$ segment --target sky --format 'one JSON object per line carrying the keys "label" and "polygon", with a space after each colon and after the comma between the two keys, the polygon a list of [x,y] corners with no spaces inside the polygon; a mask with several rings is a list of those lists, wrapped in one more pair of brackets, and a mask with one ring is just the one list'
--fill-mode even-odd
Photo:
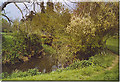
{"label": "sky", "polygon": [[[18,19],[19,21],[22,17],[22,16],[20,12],[16,6],[12,3],[10,4],[9,4],[4,8],[5,10],[6,15],[12,20]],[[25,11],[23,12],[25,17],[26,11],[24,10],[25,6],[21,3],[17,3],[17,5],[23,10],[21,11]],[[73,8],[75,7],[75,3],[74,5],[71,3],[67,1],[65,2],[68,4]],[[4,2],[8,0],[0,0],[0,5]],[[36,7],[37,12],[39,10],[40,12],[40,8],[41,7],[37,6]],[[28,5],[30,10],[32,10],[32,6],[31,8],[29,4]],[[65,4],[64,1],[63,4]],[[3,10],[2,13],[4,13]],[[67,8],[67,5],[66,6]],[[3,18],[4,18],[4,17],[3,16]],[[5,17],[5,19],[6,19],[6,18]]]}

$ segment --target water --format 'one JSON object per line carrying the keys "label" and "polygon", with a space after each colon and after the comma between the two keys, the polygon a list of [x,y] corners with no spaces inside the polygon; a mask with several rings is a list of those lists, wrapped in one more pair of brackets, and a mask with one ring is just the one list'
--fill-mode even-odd
{"label": "water", "polygon": [[14,65],[9,63],[10,64],[2,65],[2,69],[4,69],[1,71],[11,73],[16,70],[25,71],[27,71],[29,69],[37,68],[40,72],[45,73],[49,72],[54,71],[58,68],[57,67],[54,62],[52,58],[49,56],[45,56],[41,58],[36,58],[34,57],[30,59],[30,60],[23,63],[19,63],[15,64]]}

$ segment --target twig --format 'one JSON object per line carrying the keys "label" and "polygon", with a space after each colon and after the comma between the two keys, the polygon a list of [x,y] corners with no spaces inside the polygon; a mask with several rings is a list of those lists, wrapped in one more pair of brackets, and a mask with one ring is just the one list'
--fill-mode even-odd
{"label": "twig", "polygon": [[23,3],[28,11],[30,12],[30,11],[25,3],[23,1]]}

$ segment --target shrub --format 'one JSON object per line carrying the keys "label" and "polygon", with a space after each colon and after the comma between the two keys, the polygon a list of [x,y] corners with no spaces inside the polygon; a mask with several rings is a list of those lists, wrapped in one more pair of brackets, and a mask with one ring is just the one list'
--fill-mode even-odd
{"label": "shrub", "polygon": [[33,69],[29,69],[27,72],[28,74],[32,76],[40,74],[42,72],[39,72],[39,70],[35,68]]}
{"label": "shrub", "polygon": [[6,72],[4,72],[0,74],[1,77],[2,75],[2,79],[9,77],[9,74]]}
{"label": "shrub", "polygon": [[[99,71],[99,70],[102,70],[103,68],[109,67],[112,63],[111,63],[111,60],[115,59],[114,55],[111,54],[111,53],[105,53],[105,54],[96,54],[96,55],[89,58],[88,60],[81,60],[81,61],[80,60],[77,60],[75,61],[73,63],[69,65],[69,67],[65,68],[67,71],[68,69],[77,69],[77,68],[84,68],[85,67],[93,66],[94,68],[96,68],[95,71]],[[96,67],[97,67],[97,68]],[[100,69],[99,68],[100,68]]]}
{"label": "shrub", "polygon": [[51,47],[51,46],[43,44],[42,46],[43,46],[44,51],[48,54],[52,55],[56,54],[56,50]]}
{"label": "shrub", "polygon": [[42,47],[41,38],[40,38],[36,35],[35,34],[29,35],[27,33],[23,32],[16,32],[10,35],[4,36],[3,37],[4,42],[2,43],[3,45],[2,52],[3,58],[3,62],[6,62],[4,61],[9,60],[9,62],[15,63],[15,59],[19,58],[17,59],[20,59],[21,54],[23,56],[33,55],[32,56],[40,54],[40,52],[42,49]]}
{"label": "shrub", "polygon": [[12,72],[14,73],[10,74],[6,73],[8,72],[2,73],[2,77],[3,79],[6,78],[13,78],[24,77],[29,76],[40,75],[42,73],[40,72],[39,71],[39,70],[35,68],[33,69],[28,69],[28,71],[23,71],[25,72],[21,71],[18,70]]}
{"label": "shrub", "polygon": [[88,67],[92,65],[91,61],[87,60],[81,60],[83,61],[77,60],[79,61],[76,61],[68,67],[65,69],[74,69],[81,68]]}
{"label": "shrub", "polygon": [[13,72],[10,76],[10,78],[11,78],[24,77],[28,76],[30,75],[26,72],[22,72],[21,71],[17,72]]}

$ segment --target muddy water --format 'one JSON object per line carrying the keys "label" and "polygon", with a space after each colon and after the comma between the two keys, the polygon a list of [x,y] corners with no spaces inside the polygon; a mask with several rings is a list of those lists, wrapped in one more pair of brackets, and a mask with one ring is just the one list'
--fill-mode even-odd
{"label": "muddy water", "polygon": [[12,65],[14,64],[10,64],[2,65],[2,71],[5,72],[11,73],[16,70],[27,71],[29,69],[37,68],[40,72],[46,72],[44,73],[49,72],[53,71],[52,70],[52,66],[56,65],[55,64],[53,60],[50,56],[45,56],[41,58],[34,58],[34,57],[30,59],[30,60],[23,63],[19,63]]}

